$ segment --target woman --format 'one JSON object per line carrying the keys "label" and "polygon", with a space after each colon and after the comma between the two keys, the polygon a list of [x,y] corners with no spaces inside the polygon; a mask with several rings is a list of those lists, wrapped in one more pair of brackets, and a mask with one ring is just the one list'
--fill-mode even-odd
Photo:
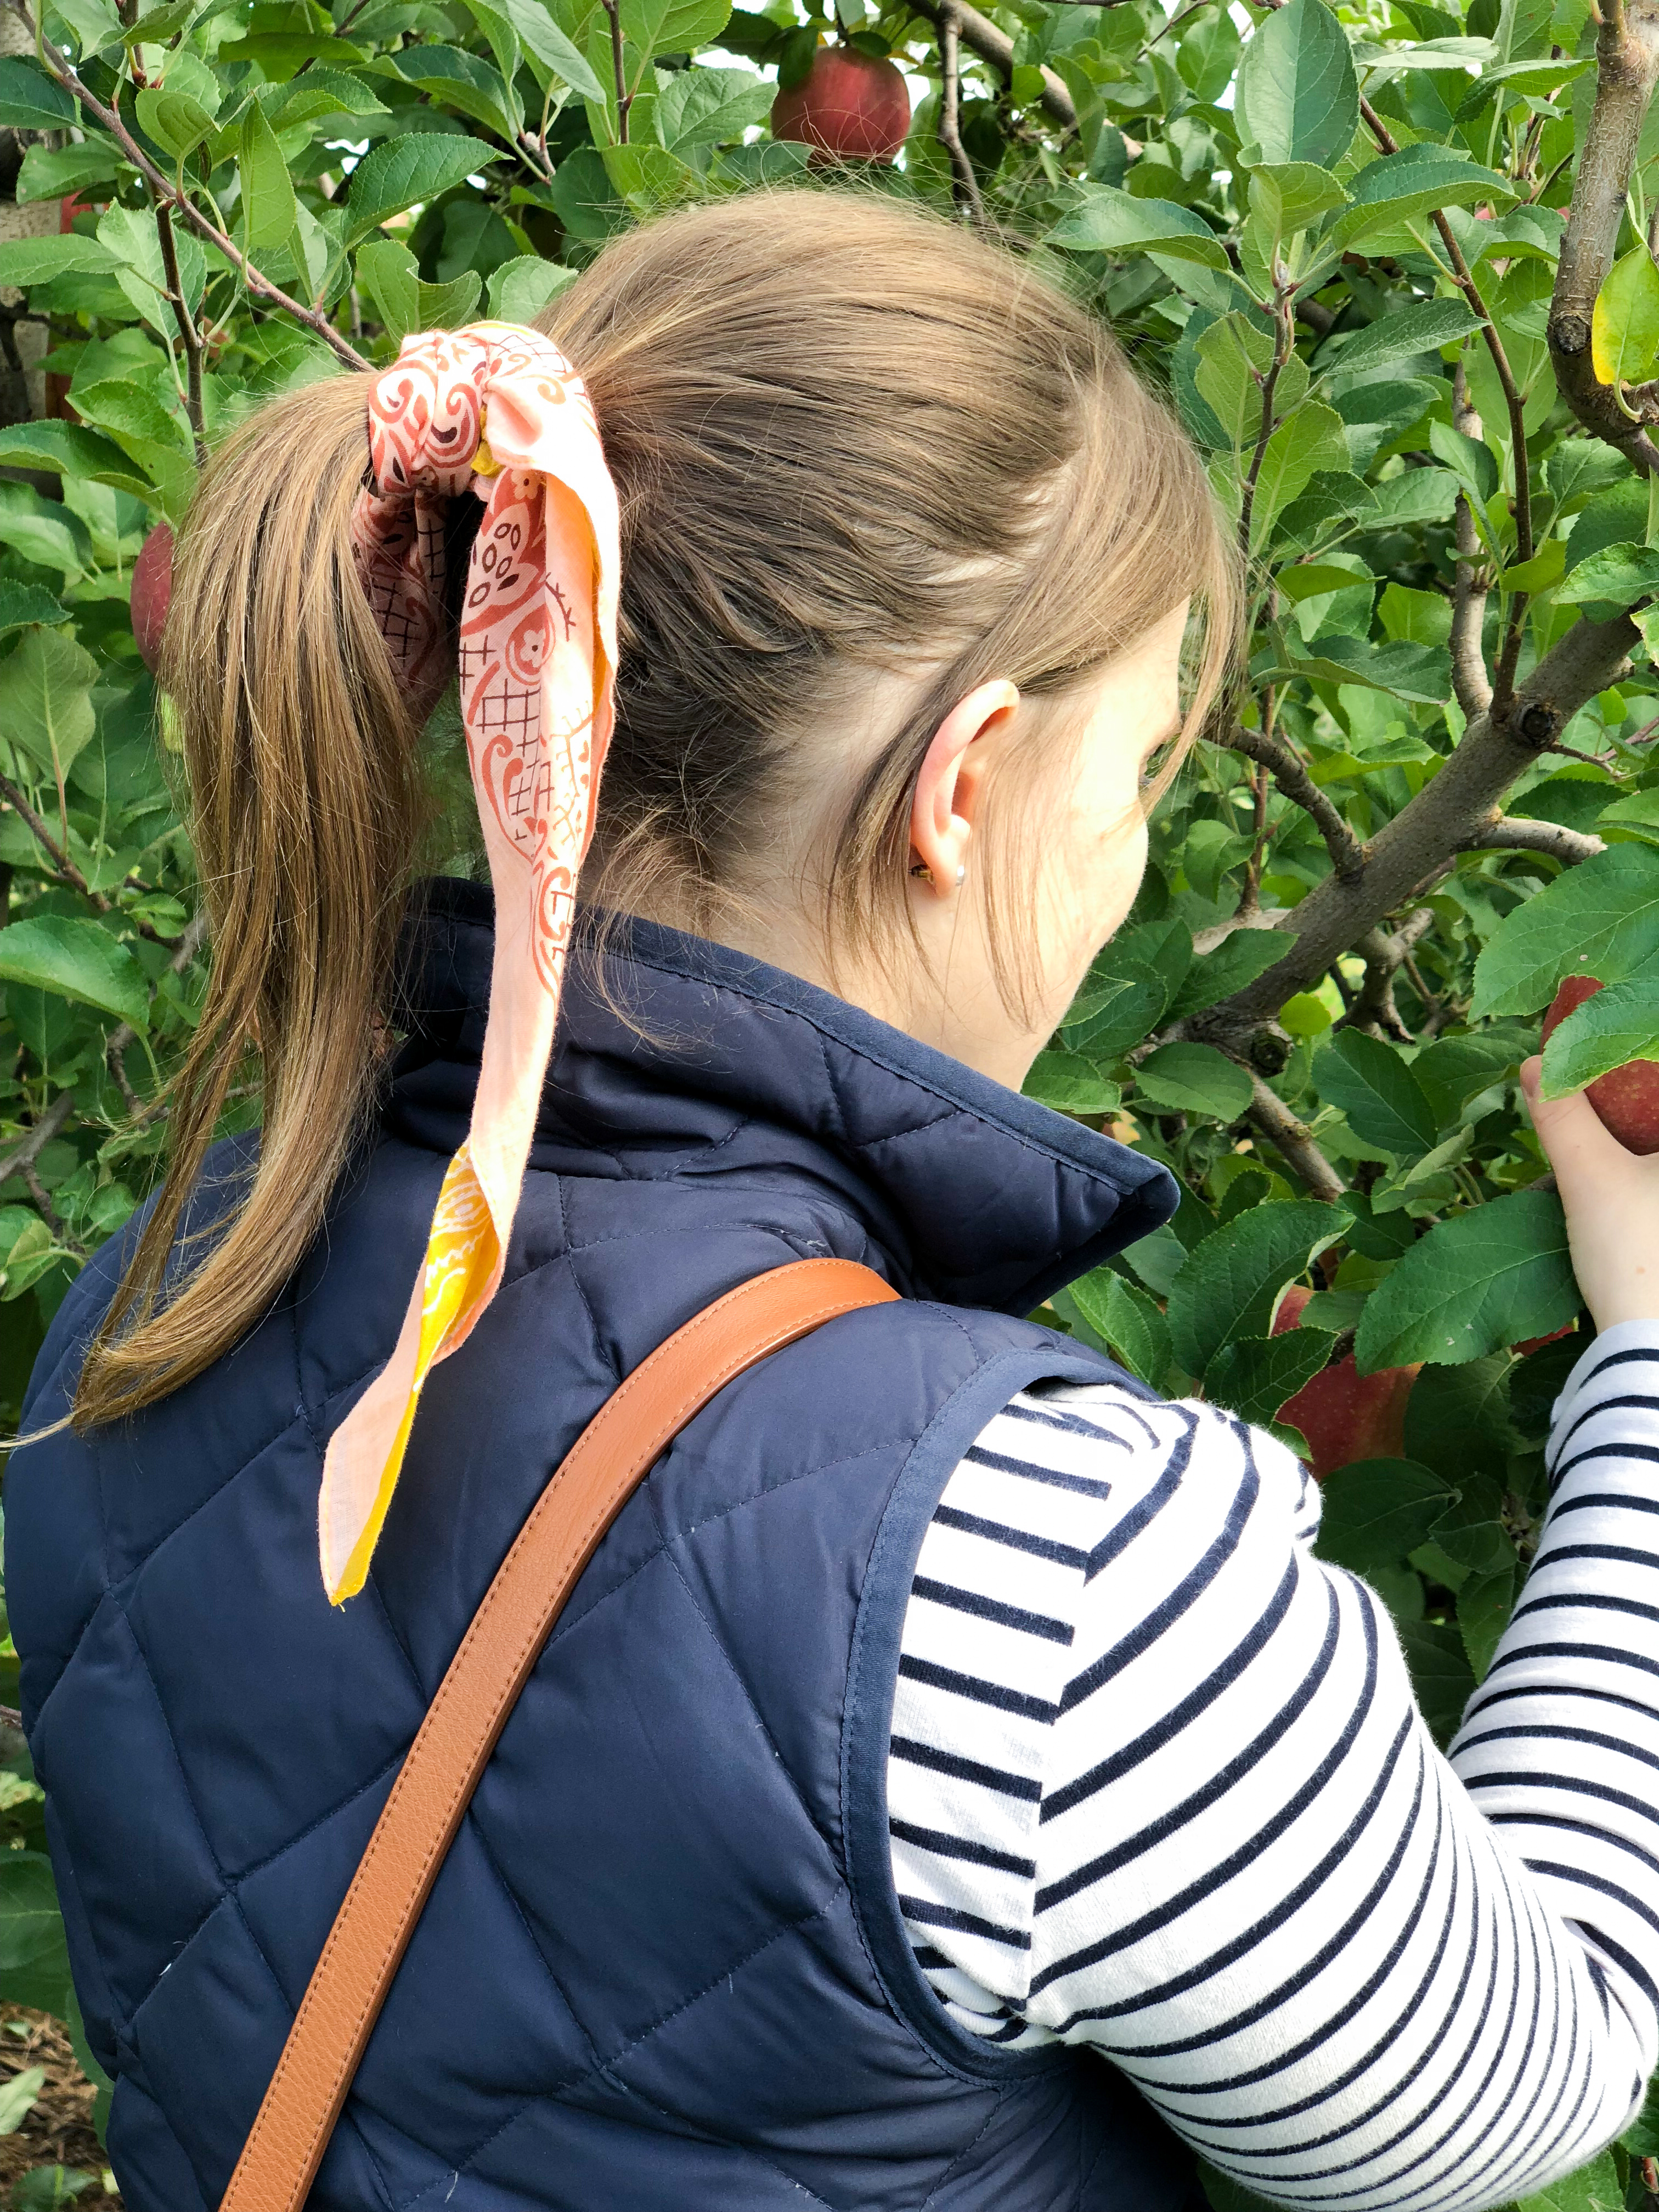
{"label": "woman", "polygon": [[[1285,2204],[1439,2210],[1522,2197],[1595,2153],[1627,2122],[1657,2045],[1659,1663],[1616,1639],[1659,1605],[1659,1299],[1632,1255],[1659,1249],[1659,1166],[1624,1155],[1580,1101],[1540,1107],[1599,1337],[1559,1408],[1554,1505],[1530,1585],[1448,1762],[1433,1747],[1381,1603],[1311,1555],[1318,1493],[1279,1444],[1211,1406],[1165,1403],[1023,1314],[1173,1210],[1164,1170],[1018,1095],[1022,1077],[1134,896],[1146,854],[1141,785],[1173,732],[1189,605],[1209,621],[1185,727],[1212,698],[1231,642],[1231,568],[1198,462],[1096,322],[975,238],[881,202],[806,191],[684,213],[613,243],[550,311],[549,331],[585,380],[605,453],[538,476],[493,367],[522,333],[421,341],[404,377],[312,386],[248,425],[214,466],[182,540],[164,668],[190,763],[215,973],[151,1224],[88,1267],[40,1359],[23,1449],[8,1481],[8,1591],[88,2036],[116,2080],[109,2149],[134,2212],[216,2205],[388,1784],[487,1583],[549,1473],[623,1376],[714,1297],[792,1257],[858,1259],[903,1293],[763,1362],[684,1430],[605,1540],[515,1711],[415,1936],[310,2201],[332,2208],[1158,2208],[1193,2198],[1192,2152]],[[619,514],[617,711],[552,1066],[498,1053],[503,1005],[541,1020],[500,813],[483,815],[498,896],[452,879],[406,896],[425,821],[416,732],[477,500],[440,497],[477,470],[491,502],[465,568],[461,691],[482,793],[492,745],[475,614],[528,543],[501,501],[543,499],[552,671],[588,691],[565,763],[584,794],[605,741]],[[408,394],[428,371],[483,403],[446,465],[396,445]],[[528,1168],[499,1212],[487,1154],[529,1066]],[[256,1043],[264,1067],[264,1140],[207,1146]],[[441,1190],[463,1247],[428,1344]],[[544,726],[508,734],[552,775]]]}

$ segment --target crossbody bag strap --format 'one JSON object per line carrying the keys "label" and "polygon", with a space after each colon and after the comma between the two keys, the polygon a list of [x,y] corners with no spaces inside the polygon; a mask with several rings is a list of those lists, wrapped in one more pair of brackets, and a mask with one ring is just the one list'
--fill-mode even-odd
{"label": "crossbody bag strap", "polygon": [[702,1311],[649,1355],[603,1406],[549,1481],[496,1574],[447,1671],[398,1776],[330,1934],[226,2194],[221,2212],[300,2212],[410,1938],[502,1728],[577,1580],[626,1500],[684,1425],[727,1383],[756,1363],[839,1315],[896,1297],[873,1272],[849,1261],[823,1259],[789,1263],[742,1285]]}

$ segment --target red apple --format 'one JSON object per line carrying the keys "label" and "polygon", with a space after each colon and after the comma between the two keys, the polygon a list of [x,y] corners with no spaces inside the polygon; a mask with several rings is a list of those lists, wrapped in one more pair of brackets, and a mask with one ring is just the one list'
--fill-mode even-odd
{"label": "red apple", "polygon": [[[1631,1152],[1645,1157],[1659,1152],[1659,1062],[1638,1060],[1617,1068],[1587,1085],[1587,1097],[1609,1132]],[[1595,976],[1572,975],[1562,983],[1542,1023],[1541,1041],[1546,1044],[1559,1023],[1603,987]]]}
{"label": "red apple", "polygon": [[173,533],[169,526],[162,521],[148,534],[133,566],[131,597],[131,622],[142,658],[152,675],[155,673],[170,599],[172,575]]}
{"label": "red apple", "polygon": [[821,47],[803,82],[778,94],[770,113],[773,137],[803,142],[829,157],[892,161],[903,143],[910,126],[911,107],[905,77],[892,62],[848,46]]}
{"label": "red apple", "polygon": [[[1352,1352],[1319,1372],[1279,1409],[1279,1419],[1299,1429],[1308,1441],[1312,1473],[1321,1480],[1337,1468],[1364,1459],[1403,1456],[1405,1407],[1419,1364],[1388,1368],[1361,1376]],[[1285,1294],[1273,1323],[1273,1334],[1294,1328],[1312,1294],[1305,1286],[1292,1285]]]}
{"label": "red apple", "polygon": [[1512,1348],[1518,1357],[1528,1357],[1546,1346],[1574,1334],[1577,1326],[1576,1322],[1570,1322],[1556,1331],[1520,1340]]}

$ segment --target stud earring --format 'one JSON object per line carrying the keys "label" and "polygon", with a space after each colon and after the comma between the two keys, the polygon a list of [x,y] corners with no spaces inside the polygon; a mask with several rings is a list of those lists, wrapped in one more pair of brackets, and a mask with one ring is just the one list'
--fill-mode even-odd
{"label": "stud earring", "polygon": [[965,882],[966,868],[966,864],[964,860],[958,864],[956,874],[956,886],[959,890]]}

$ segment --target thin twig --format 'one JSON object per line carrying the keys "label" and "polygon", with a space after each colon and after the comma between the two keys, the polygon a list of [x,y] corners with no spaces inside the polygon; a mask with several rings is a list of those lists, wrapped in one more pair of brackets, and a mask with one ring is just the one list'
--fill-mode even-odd
{"label": "thin twig", "polygon": [[1313,781],[1309,771],[1287,741],[1271,732],[1235,726],[1225,734],[1212,740],[1267,767],[1283,794],[1311,817],[1322,834],[1338,877],[1344,882],[1357,882],[1364,872],[1365,852],[1330,799]]}
{"label": "thin twig", "polygon": [[19,787],[0,774],[0,799],[9,804],[52,862],[52,871],[59,880],[90,900],[101,913],[110,911],[109,899],[91,889],[84,875],[74,863]]}
{"label": "thin twig", "polygon": [[1240,549],[1246,560],[1249,556],[1254,501],[1259,474],[1273,427],[1274,397],[1279,375],[1294,349],[1294,328],[1286,295],[1281,293],[1274,302],[1275,340],[1274,358],[1261,381],[1261,409],[1255,446],[1243,483],[1239,524]]}
{"label": "thin twig", "polygon": [[1394,981],[1419,939],[1432,927],[1437,918],[1432,908],[1422,908],[1413,913],[1397,931],[1390,932],[1379,926],[1365,933],[1356,948],[1365,961],[1363,985],[1340,1025],[1356,1027],[1386,1040],[1408,1043],[1414,1041],[1395,1006]]}
{"label": "thin twig", "polygon": [[959,204],[965,204],[976,228],[988,228],[984,204],[972,162],[962,142],[959,126],[960,62],[960,25],[955,0],[942,0],[939,20],[939,34],[941,64],[941,97],[937,135],[953,164],[955,196]]}
{"label": "thin twig", "polygon": [[1339,1202],[1346,1189],[1339,1174],[1320,1150],[1309,1130],[1254,1069],[1250,1071],[1253,1095],[1249,1115],[1262,1134],[1273,1144],[1314,1197],[1330,1203]]}
{"label": "thin twig", "polygon": [[629,143],[629,116],[633,97],[627,88],[623,31],[620,20],[619,0],[603,0],[610,26],[613,72],[617,108],[617,143]]}
{"label": "thin twig", "polygon": [[62,1091],[18,1145],[0,1158],[0,1187],[15,1174],[32,1167],[47,1145],[58,1136],[70,1118],[74,1108],[74,1091],[68,1089]]}
{"label": "thin twig", "polygon": [[155,198],[155,213],[168,293],[186,362],[186,412],[191,430],[198,468],[205,468],[209,457],[204,426],[201,341],[181,280],[171,210],[164,202]]}
{"label": "thin twig", "polygon": [[117,141],[125,160],[136,169],[155,194],[225,257],[240,273],[250,291],[287,313],[322,338],[348,368],[366,371],[373,366],[349,343],[324,313],[291,297],[258,270],[221,228],[215,224],[149,159],[116,111],[94,97],[64,55],[40,31],[26,0],[4,0],[22,22],[47,73],[80,103],[85,111]]}

